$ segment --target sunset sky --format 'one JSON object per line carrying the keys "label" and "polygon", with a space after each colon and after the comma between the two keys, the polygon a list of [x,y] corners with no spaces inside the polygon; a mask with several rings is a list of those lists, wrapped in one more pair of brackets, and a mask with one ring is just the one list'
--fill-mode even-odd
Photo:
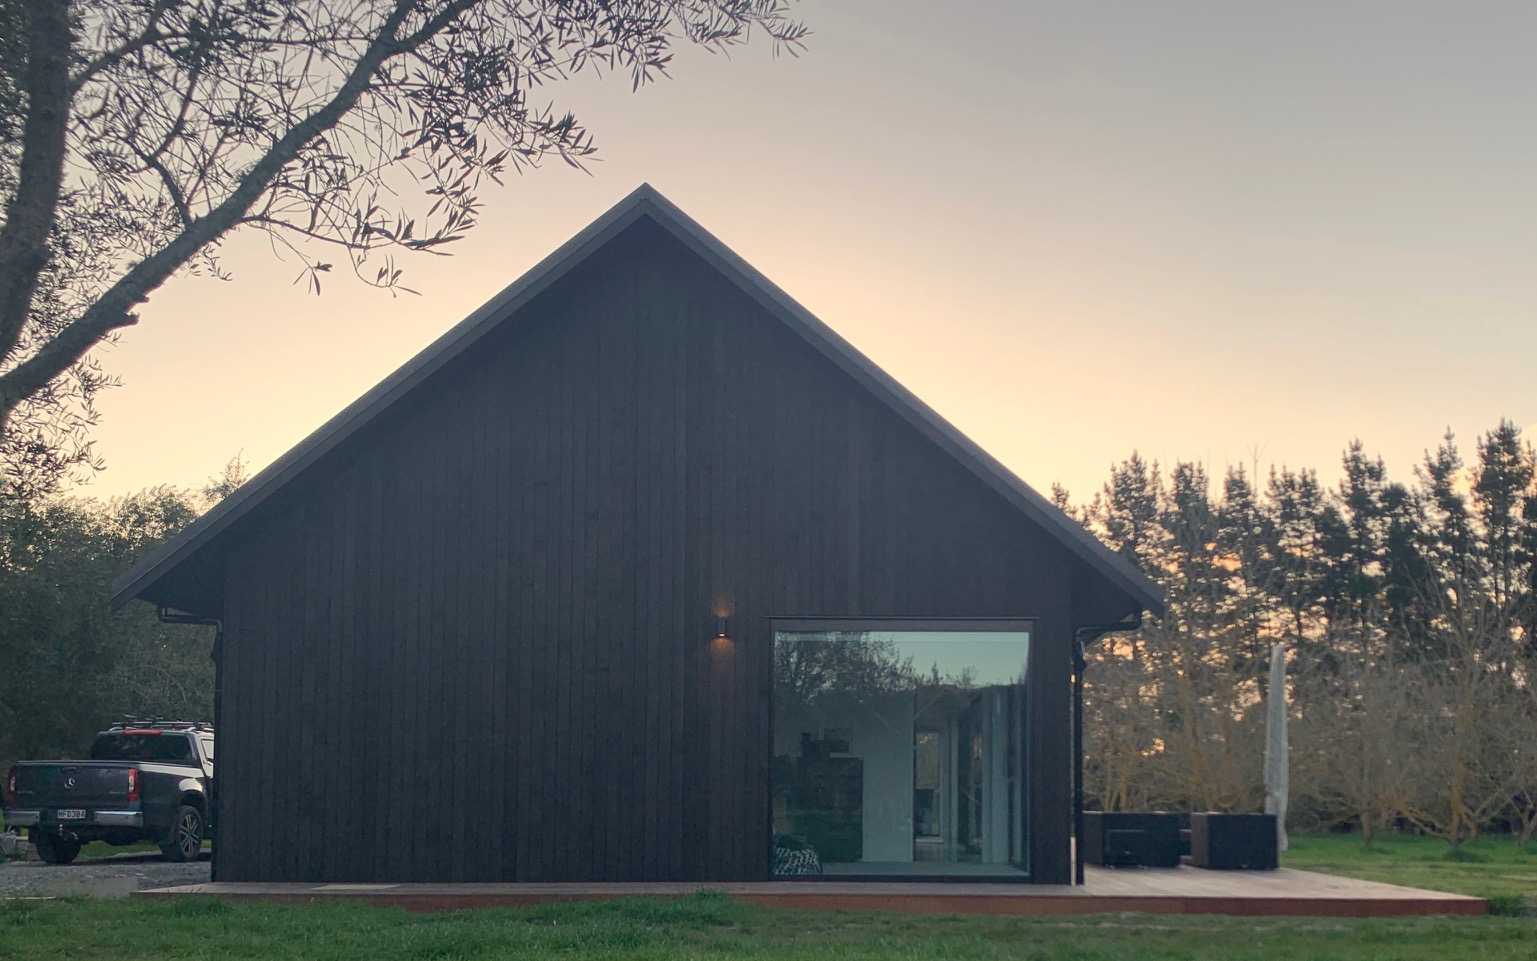
{"label": "sunset sky", "polygon": [[319,298],[292,284],[299,264],[275,260],[264,240],[236,236],[223,249],[234,282],[180,277],[156,294],[103,362],[126,383],[105,397],[97,447],[109,466],[80,493],[106,497],[160,482],[198,486],[238,452],[254,471],[271,461],[643,181],[647,180],[1032,485],[1061,482],[1083,500],[1133,448],[1152,458],[1202,460],[1218,476],[1228,464],[1316,466],[1332,484],[1342,447],[1357,435],[1402,479],[1449,425],[1466,446],[1502,416],[1537,426],[1537,71],[1537,4],[1518,3],[934,3],[850,1],[799,6],[814,33],[802,58],[775,60],[764,43],[721,57],[681,48],[670,78],[632,95],[625,76],[579,78],[546,91],[593,130],[601,155],[587,174],[554,163],[486,191],[482,226],[444,258],[407,259],[405,280],[423,296],[393,298],[333,274]]}

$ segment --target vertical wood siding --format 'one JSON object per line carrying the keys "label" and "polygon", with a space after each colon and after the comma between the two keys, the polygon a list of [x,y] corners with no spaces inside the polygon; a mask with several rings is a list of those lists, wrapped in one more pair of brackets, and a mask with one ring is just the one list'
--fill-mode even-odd
{"label": "vertical wood siding", "polygon": [[[967,471],[657,227],[644,219],[273,502],[237,530],[225,565],[226,633],[221,731],[221,880],[359,881],[761,879],[767,876],[771,615],[1035,616],[1031,699],[1031,855],[1037,881],[1068,878],[1068,648],[1077,561]],[[716,611],[730,614],[731,641],[711,641]]]}

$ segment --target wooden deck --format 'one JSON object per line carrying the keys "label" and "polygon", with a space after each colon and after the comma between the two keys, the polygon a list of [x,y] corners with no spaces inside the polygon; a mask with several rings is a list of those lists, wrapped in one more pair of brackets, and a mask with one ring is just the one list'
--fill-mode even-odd
{"label": "wooden deck", "polygon": [[598,900],[634,896],[677,897],[700,891],[719,891],[739,900],[772,907],[835,910],[884,910],[914,913],[1049,915],[1130,912],[1264,916],[1330,916],[1483,915],[1488,903],[1476,898],[1287,869],[1270,872],[1216,872],[1187,867],[1172,869],[1091,869],[1084,887],[953,882],[928,883],[807,881],[748,883],[550,883],[466,884],[214,883],[138,891],[136,897],[211,895],[222,898],[304,903],[322,899],[357,899],[415,910],[441,910],[493,906],[517,906],[571,900]]}

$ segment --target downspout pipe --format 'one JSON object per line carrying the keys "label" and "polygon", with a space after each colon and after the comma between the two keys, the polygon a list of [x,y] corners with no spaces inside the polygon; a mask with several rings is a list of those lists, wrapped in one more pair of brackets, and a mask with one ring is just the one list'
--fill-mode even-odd
{"label": "downspout pipe", "polygon": [[[215,669],[213,718],[216,739],[218,734],[221,716],[222,670],[222,651],[224,640],[224,627],[222,619],[192,614],[161,605],[157,610],[157,616],[160,623],[207,626],[214,626],[215,632],[211,653]],[[209,811],[212,828],[211,837],[214,842],[210,870],[210,881],[219,881],[219,846],[217,838],[218,826],[221,820],[220,799],[218,780],[219,766],[216,762],[210,786]]]}
{"label": "downspout pipe", "polygon": [[1085,883],[1084,812],[1084,789],[1083,682],[1086,665],[1086,649],[1089,644],[1109,633],[1136,631],[1142,626],[1142,614],[1138,612],[1126,620],[1111,624],[1082,626],[1075,629],[1072,653],[1073,683],[1072,687],[1073,707],[1073,799],[1074,865],[1075,884],[1081,886]]}

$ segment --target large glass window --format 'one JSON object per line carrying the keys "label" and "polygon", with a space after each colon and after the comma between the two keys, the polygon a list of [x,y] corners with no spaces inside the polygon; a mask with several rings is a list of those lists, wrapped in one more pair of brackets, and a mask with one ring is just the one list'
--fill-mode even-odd
{"label": "large glass window", "polygon": [[774,870],[776,876],[1022,876],[1028,872],[1025,691],[1030,634],[1028,621],[836,621],[775,621],[772,775]]}

